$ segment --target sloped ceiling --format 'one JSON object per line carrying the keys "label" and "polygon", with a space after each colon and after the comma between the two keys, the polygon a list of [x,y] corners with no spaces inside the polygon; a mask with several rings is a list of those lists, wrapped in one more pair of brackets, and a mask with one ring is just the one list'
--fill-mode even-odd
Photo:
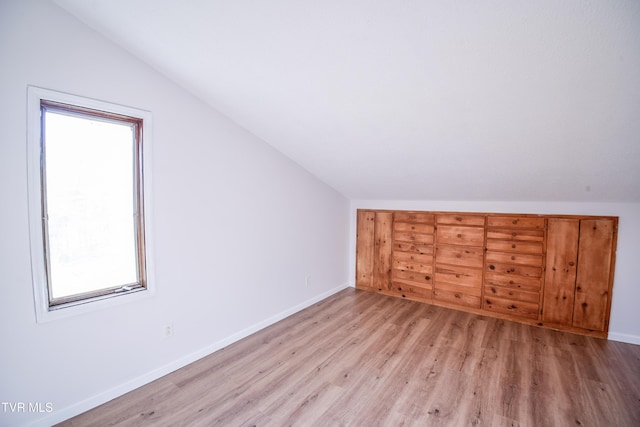
{"label": "sloped ceiling", "polygon": [[640,1],[534,0],[326,0],[318,1],[276,0],[54,0],[61,6],[288,156],[350,199],[498,200],[509,201],[640,201]]}

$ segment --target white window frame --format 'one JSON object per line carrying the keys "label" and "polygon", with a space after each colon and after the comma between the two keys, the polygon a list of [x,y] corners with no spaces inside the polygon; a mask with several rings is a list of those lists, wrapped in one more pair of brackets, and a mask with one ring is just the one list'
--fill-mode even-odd
{"label": "white window frame", "polygon": [[[151,135],[152,117],[150,112],[134,108],[32,86],[28,86],[27,94],[28,98],[27,136],[28,184],[29,219],[32,280],[34,295],[36,322],[40,323],[106,308],[127,302],[137,301],[151,297],[155,292],[155,286],[152,250],[153,246],[151,203],[151,156],[152,140]],[[49,296],[42,216],[43,208],[43,193],[41,172],[42,144],[42,135],[41,106],[43,101],[63,104],[141,119],[143,136],[141,155],[142,186],[144,237],[144,243],[145,287],[79,300],[64,304],[51,305]]]}

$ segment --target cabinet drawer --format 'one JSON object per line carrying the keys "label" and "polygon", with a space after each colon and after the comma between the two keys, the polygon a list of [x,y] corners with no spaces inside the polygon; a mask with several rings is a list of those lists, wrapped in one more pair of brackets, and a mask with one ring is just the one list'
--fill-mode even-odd
{"label": "cabinet drawer", "polygon": [[538,304],[519,301],[516,301],[495,297],[485,295],[484,300],[483,308],[487,310],[515,316],[536,319],[538,318]]}
{"label": "cabinet drawer", "polygon": [[485,223],[485,217],[477,215],[451,214],[438,214],[436,218],[438,224],[465,225],[476,226],[480,226],[484,227]]}
{"label": "cabinet drawer", "polygon": [[394,222],[394,231],[399,232],[414,232],[424,234],[434,234],[434,226],[429,224],[406,223],[402,222]]}
{"label": "cabinet drawer", "polygon": [[487,263],[503,263],[507,264],[528,265],[532,266],[541,267],[543,262],[542,255],[521,254],[515,253],[507,253],[499,252],[487,251],[486,255],[486,259]]}
{"label": "cabinet drawer", "polygon": [[473,268],[452,266],[446,266],[436,265],[435,272],[436,283],[447,283],[456,285],[471,286],[480,288],[482,283],[482,270]]}
{"label": "cabinet drawer", "polygon": [[433,245],[423,244],[418,244],[403,242],[393,242],[393,250],[408,253],[419,255],[425,255],[432,256],[434,252],[434,248]]}
{"label": "cabinet drawer", "polygon": [[393,257],[394,261],[421,262],[419,263],[433,264],[433,256],[430,254],[420,254],[413,252],[403,252],[393,251]]}
{"label": "cabinet drawer", "polygon": [[467,293],[444,289],[434,289],[433,294],[433,299],[435,300],[466,307],[480,308],[481,304],[481,297],[478,295],[471,295]]}
{"label": "cabinet drawer", "polygon": [[484,252],[482,248],[478,247],[456,246],[438,245],[436,252],[436,262],[440,263],[449,264],[460,266],[483,268],[483,258]]}
{"label": "cabinet drawer", "polygon": [[438,243],[459,245],[476,246],[482,247],[484,244],[484,228],[475,227],[451,226],[444,225],[442,226],[438,226],[436,233]]}
{"label": "cabinet drawer", "polygon": [[540,217],[528,217],[506,216],[488,216],[488,227],[498,227],[517,228],[521,228],[544,229],[544,218]]}
{"label": "cabinet drawer", "polygon": [[435,215],[426,213],[414,212],[394,212],[394,221],[400,222],[421,223],[434,224]]}
{"label": "cabinet drawer", "polygon": [[526,277],[510,275],[506,275],[489,272],[485,272],[485,287],[490,286],[497,286],[532,292],[539,292],[541,288],[541,279],[533,277]]}
{"label": "cabinet drawer", "polygon": [[395,283],[396,280],[404,281],[415,282],[420,285],[425,286],[431,286],[433,281],[432,278],[433,275],[429,273],[423,273],[411,271],[392,269],[392,281]]}
{"label": "cabinet drawer", "polygon": [[488,239],[487,242],[487,249],[491,251],[508,252],[530,253],[533,254],[543,254],[543,246],[541,242],[511,241],[507,241]]}
{"label": "cabinet drawer", "polygon": [[395,232],[393,236],[394,242],[399,241],[407,242],[412,243],[429,244],[433,244],[434,240],[433,234],[424,234],[412,232]]}
{"label": "cabinet drawer", "polygon": [[400,259],[393,259],[393,268],[399,270],[410,271],[420,273],[424,273],[433,274],[433,266],[431,261],[427,263],[416,262],[412,261],[408,261]]}
{"label": "cabinet drawer", "polygon": [[510,275],[539,278],[542,277],[542,267],[537,267],[511,264],[497,263],[492,262],[492,263],[487,262],[487,271],[501,274]]}
{"label": "cabinet drawer", "polygon": [[543,242],[544,238],[544,230],[537,230],[495,229],[487,229],[487,239],[497,239],[511,241]]}
{"label": "cabinet drawer", "polygon": [[393,283],[393,292],[404,298],[411,297],[416,297],[425,300],[425,299],[430,300],[432,296],[432,290],[431,286],[427,285],[422,286],[417,284],[406,281],[395,280]]}
{"label": "cabinet drawer", "polygon": [[538,304],[539,303],[540,295],[538,292],[534,292],[512,289],[514,288],[507,288],[496,286],[485,286],[484,292],[486,298],[495,297],[517,301],[521,301]]}

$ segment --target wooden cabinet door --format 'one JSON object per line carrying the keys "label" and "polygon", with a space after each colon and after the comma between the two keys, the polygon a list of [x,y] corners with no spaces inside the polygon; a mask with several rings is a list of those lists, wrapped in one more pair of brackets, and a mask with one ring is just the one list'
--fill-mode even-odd
{"label": "wooden cabinet door", "polygon": [[376,212],[375,217],[374,244],[374,262],[373,287],[378,290],[391,290],[392,247],[393,241],[392,242],[393,213],[389,212]]}
{"label": "wooden cabinet door", "polygon": [[357,211],[357,231],[356,254],[356,288],[363,289],[373,289],[374,250],[375,213],[370,211]]}
{"label": "wooden cabinet door", "polygon": [[548,218],[548,225],[545,280],[545,286],[542,318],[543,322],[556,323],[567,325],[572,325],[578,254],[578,247],[580,223],[579,219],[570,219]]}
{"label": "wooden cabinet door", "polygon": [[387,290],[391,288],[391,264],[393,214],[388,212],[358,211],[357,216],[356,288],[370,290]]}
{"label": "wooden cabinet door", "polygon": [[573,326],[591,330],[602,331],[606,330],[608,324],[612,270],[614,235],[615,221],[608,219],[582,219],[580,223],[580,236],[578,254],[578,262],[573,321]]}

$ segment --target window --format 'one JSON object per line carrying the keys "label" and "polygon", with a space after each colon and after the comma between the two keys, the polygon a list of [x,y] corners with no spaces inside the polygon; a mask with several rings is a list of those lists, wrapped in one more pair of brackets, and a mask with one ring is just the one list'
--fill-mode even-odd
{"label": "window", "polygon": [[147,208],[149,174],[145,164],[149,144],[150,114],[143,111],[37,88],[29,87],[29,198],[32,264],[37,320],[42,321],[113,304],[113,300],[127,300],[141,292],[149,291],[148,221]]}

